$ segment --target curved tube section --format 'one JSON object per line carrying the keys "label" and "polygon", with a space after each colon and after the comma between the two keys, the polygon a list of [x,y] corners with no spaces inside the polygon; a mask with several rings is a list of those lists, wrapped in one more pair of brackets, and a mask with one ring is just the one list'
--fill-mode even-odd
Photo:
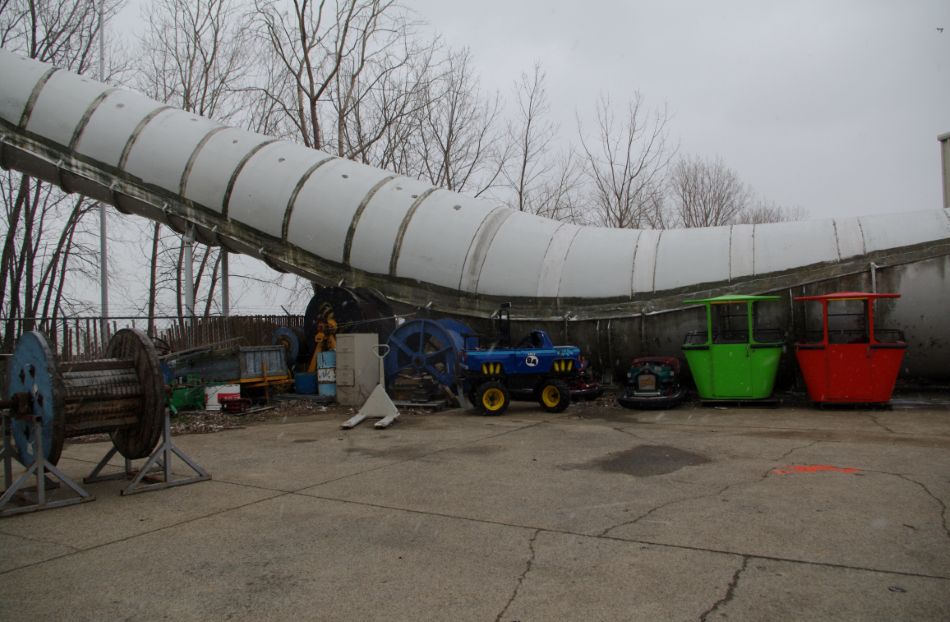
{"label": "curved tube section", "polygon": [[200,241],[261,258],[273,267],[326,283],[340,281],[376,288],[395,301],[433,306],[460,315],[485,316],[502,300],[516,300],[520,314],[541,319],[599,319],[678,308],[683,298],[713,291],[767,292],[868,270],[868,266],[898,265],[950,254],[950,209],[840,219],[658,231],[583,227],[544,219],[304,147],[232,127],[0,50],[0,133],[2,166],[17,169],[182,230],[196,225]]}

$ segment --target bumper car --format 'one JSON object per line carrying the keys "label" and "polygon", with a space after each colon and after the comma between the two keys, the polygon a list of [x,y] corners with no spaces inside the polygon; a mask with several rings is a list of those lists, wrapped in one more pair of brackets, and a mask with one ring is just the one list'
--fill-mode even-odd
{"label": "bumper car", "polygon": [[641,357],[633,360],[627,374],[625,386],[618,400],[621,406],[632,409],[651,409],[672,408],[682,402],[685,396],[685,390],[680,383],[680,360],[674,357]]}

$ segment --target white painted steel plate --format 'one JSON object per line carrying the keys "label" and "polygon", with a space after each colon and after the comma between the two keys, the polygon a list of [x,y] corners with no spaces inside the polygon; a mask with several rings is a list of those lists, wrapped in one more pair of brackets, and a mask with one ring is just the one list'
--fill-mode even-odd
{"label": "white painted steel plate", "polygon": [[507,220],[517,212],[505,206],[499,205],[483,220],[474,237],[465,260],[459,285],[460,290],[471,292],[477,291],[480,273],[488,254],[489,248],[492,244],[498,231]]}
{"label": "white painted steel plate", "polygon": [[18,125],[31,94],[39,79],[49,70],[51,66],[21,57],[0,48],[0,76],[2,76],[2,88],[0,88],[0,117],[14,125]]}
{"label": "white painted steel plate", "polygon": [[631,289],[634,295],[641,293],[648,293],[653,292],[657,247],[663,231],[657,230],[642,230],[638,239],[634,259]]}
{"label": "white painted steel plate", "polygon": [[495,234],[493,242],[489,247],[477,283],[477,290],[479,294],[516,296],[534,296],[544,265],[545,255],[552,237],[561,224],[557,222],[521,212],[513,211]]}
{"label": "white painted steel plate", "polygon": [[26,129],[31,132],[64,145],[69,145],[74,132],[89,106],[107,87],[96,81],[64,71],[58,71],[52,75],[43,88],[35,104]]}
{"label": "white painted steel plate", "polygon": [[833,221],[829,219],[805,221],[761,224],[755,226],[755,271],[757,275],[825,262],[838,261],[837,243]]}
{"label": "white painted steel plate", "polygon": [[611,297],[630,296],[634,253],[640,231],[627,229],[612,229],[593,227],[584,227],[574,239],[562,270],[558,296],[564,298]]}
{"label": "white painted steel plate", "polygon": [[223,210],[223,203],[227,188],[233,174],[244,157],[260,144],[273,140],[262,135],[235,128],[227,128],[210,135],[205,143],[195,155],[185,188],[184,197],[219,213]]}
{"label": "white painted steel plate", "polygon": [[459,287],[463,267],[475,234],[484,219],[498,206],[494,203],[465,196],[441,189],[435,192],[422,202],[407,228],[397,266],[398,276],[417,280],[455,289]]}
{"label": "white painted steel plate", "polygon": [[388,274],[394,245],[401,225],[412,204],[431,188],[431,184],[406,177],[400,177],[381,187],[368,202],[356,227],[351,251],[350,264],[358,269],[381,274]]}
{"label": "white painted steel plate", "polygon": [[744,224],[731,226],[730,241],[730,274],[732,279],[753,275],[755,268],[754,263],[755,225]]}
{"label": "white painted steel plate", "polygon": [[114,91],[102,100],[91,115],[80,137],[77,147],[79,153],[114,167],[118,165],[124,149],[130,137],[140,122],[161,105],[157,102],[141,95],[124,91]]}
{"label": "white painted steel plate", "polygon": [[132,147],[124,170],[148,183],[152,183],[173,193],[179,193],[183,174],[192,154],[199,143],[206,134],[220,126],[215,122],[197,115],[177,110],[159,113],[145,126]]}
{"label": "white painted steel plate", "polygon": [[318,168],[303,186],[294,205],[289,224],[288,241],[320,257],[335,262],[342,262],[345,243],[350,224],[358,207],[375,184],[392,173],[343,159],[335,159]]}
{"label": "white painted steel plate", "polygon": [[329,154],[307,148],[295,143],[282,141],[265,146],[251,157],[238,176],[231,195],[228,210],[229,217],[274,237],[281,237],[282,226],[285,212],[294,190],[300,180],[312,166],[332,158]]}
{"label": "white painted steel plate", "polygon": [[871,252],[904,246],[908,246],[950,237],[950,221],[947,216],[950,210],[923,211],[906,214],[886,214],[861,217],[860,221],[865,236],[867,251]]}
{"label": "white painted steel plate", "polygon": [[557,229],[547,245],[540,279],[537,286],[537,298],[557,298],[563,270],[566,259],[575,238],[583,228],[576,225],[564,223]]}
{"label": "white painted steel plate", "polygon": [[655,290],[659,291],[697,284],[728,280],[730,271],[730,227],[721,227],[684,229],[673,229],[664,231],[657,249]]}
{"label": "white painted steel plate", "polygon": [[835,220],[836,235],[837,239],[839,258],[844,259],[865,254],[865,246],[864,235],[858,218],[844,218]]}

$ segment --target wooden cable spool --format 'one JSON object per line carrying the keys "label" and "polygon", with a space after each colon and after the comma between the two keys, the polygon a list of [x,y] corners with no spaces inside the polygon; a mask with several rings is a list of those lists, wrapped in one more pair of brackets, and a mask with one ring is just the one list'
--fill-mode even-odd
{"label": "wooden cable spool", "polygon": [[[23,392],[31,394],[33,413],[42,419],[44,456],[52,464],[57,464],[66,438],[96,433],[108,433],[116,449],[126,459],[146,458],[158,442],[162,432],[165,403],[164,384],[156,351],[149,337],[138,329],[122,329],[112,337],[107,347],[105,359],[58,364],[44,335],[38,332],[26,332],[18,341],[8,367],[8,391],[10,395]],[[15,419],[12,426],[16,448],[15,457],[26,467],[34,462],[32,442],[32,423]]]}

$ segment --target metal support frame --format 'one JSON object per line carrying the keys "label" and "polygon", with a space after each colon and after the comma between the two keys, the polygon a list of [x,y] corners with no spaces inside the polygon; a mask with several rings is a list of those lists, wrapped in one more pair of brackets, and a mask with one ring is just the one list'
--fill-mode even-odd
{"label": "metal support frame", "polygon": [[[160,442],[143,465],[136,471],[133,467],[131,460],[125,458],[123,471],[107,475],[100,474],[117,452],[115,447],[111,448],[83,481],[89,483],[110,480],[131,478],[131,482],[121,491],[122,496],[190,484],[210,480],[211,476],[205,469],[195,462],[174,443],[171,435],[169,410],[166,408],[164,415],[163,434]],[[174,479],[171,467],[172,454],[176,455],[194,471],[195,475]],[[142,483],[147,478],[150,483]]]}
{"label": "metal support frame", "polygon": [[383,344],[372,347],[379,360],[379,382],[369,396],[357,414],[346,421],[340,427],[344,429],[351,429],[369,418],[381,419],[373,425],[378,429],[386,429],[399,418],[400,413],[386,392],[385,387],[385,373],[383,361],[390,350],[389,345]]}
{"label": "metal support frame", "polygon": [[[4,517],[92,501],[96,499],[46,459],[43,450],[43,428],[42,417],[29,415],[32,420],[33,464],[14,482],[12,476],[13,443],[12,438],[12,413],[2,413],[2,431],[3,441],[2,450],[5,490],[0,499],[0,517]],[[47,480],[47,474],[52,475],[78,496],[62,499],[50,500],[47,495],[48,484],[60,487],[53,482]],[[26,505],[7,506],[17,496],[28,501]],[[35,485],[31,487],[26,486],[32,477],[35,481]]]}

